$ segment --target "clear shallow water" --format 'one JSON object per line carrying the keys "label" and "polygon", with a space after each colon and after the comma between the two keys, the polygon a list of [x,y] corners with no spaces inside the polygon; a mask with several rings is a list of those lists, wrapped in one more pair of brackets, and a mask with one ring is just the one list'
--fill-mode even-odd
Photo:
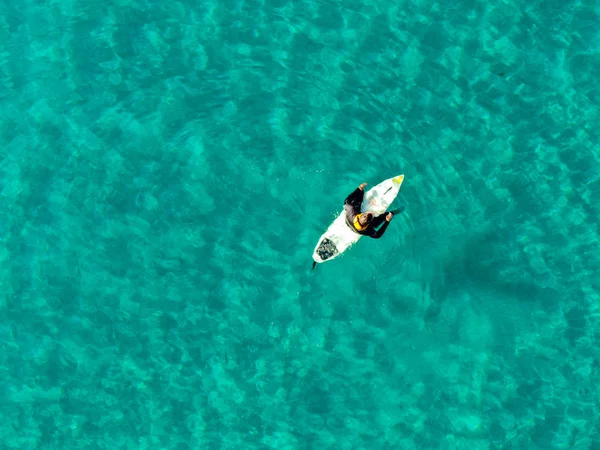
{"label": "clear shallow water", "polygon": [[[6,3],[0,6],[0,189],[0,277],[1,441],[4,448],[385,449],[598,448],[599,297],[597,216],[600,193],[598,131],[598,7],[587,2],[458,2],[451,6],[433,2],[235,2],[210,3],[86,2]],[[363,239],[343,257],[310,273],[311,255],[318,238],[341,209],[343,198],[363,180],[372,184],[402,172],[407,177],[397,203],[407,205],[380,241]]]}

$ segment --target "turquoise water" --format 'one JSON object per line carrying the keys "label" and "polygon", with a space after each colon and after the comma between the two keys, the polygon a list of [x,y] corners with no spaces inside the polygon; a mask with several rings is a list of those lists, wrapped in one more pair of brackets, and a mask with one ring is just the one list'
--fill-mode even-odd
{"label": "turquoise water", "polygon": [[[600,198],[599,129],[600,5],[596,2],[533,1],[529,2],[331,1],[117,2],[90,1],[5,2],[0,5],[0,346],[0,441],[5,449],[568,449],[599,449],[600,322],[598,208]],[[341,209],[344,197],[363,181],[374,185],[402,172],[406,178],[396,205],[406,205],[380,240],[363,239],[338,259],[310,270],[314,245]]]}

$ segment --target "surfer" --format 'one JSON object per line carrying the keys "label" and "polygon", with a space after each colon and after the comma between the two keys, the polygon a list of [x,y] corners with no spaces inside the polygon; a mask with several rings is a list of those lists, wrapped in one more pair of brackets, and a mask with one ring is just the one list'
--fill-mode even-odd
{"label": "surfer", "polygon": [[[404,208],[388,211],[384,211],[396,198],[404,179],[404,175],[399,175],[382,181],[365,194],[364,190],[367,183],[360,184],[344,201],[344,209],[333,222],[319,240],[313,254],[313,270],[316,264],[334,259],[359,240],[362,235],[377,239],[384,234],[395,214],[402,212]],[[361,211],[365,199],[370,206],[364,205],[365,211]]]}
{"label": "surfer", "polygon": [[364,196],[364,188],[368,183],[362,183],[359,187],[352,192],[344,201],[344,207],[346,215],[346,223],[356,233],[376,239],[380,238],[385,232],[395,213],[401,212],[401,209],[387,212],[376,216],[371,212],[361,213],[361,207]]}

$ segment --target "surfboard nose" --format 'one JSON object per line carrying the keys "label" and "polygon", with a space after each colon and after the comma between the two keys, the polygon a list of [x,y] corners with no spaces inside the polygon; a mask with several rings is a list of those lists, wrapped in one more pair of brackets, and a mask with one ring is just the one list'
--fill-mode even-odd
{"label": "surfboard nose", "polygon": [[397,176],[393,178],[393,182],[397,184],[401,185],[404,179],[404,174]]}

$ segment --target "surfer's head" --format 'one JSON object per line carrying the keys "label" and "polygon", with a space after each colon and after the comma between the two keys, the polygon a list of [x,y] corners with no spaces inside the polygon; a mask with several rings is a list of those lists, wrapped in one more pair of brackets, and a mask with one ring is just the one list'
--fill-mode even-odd
{"label": "surfer's head", "polygon": [[373,219],[373,215],[371,212],[367,212],[359,215],[358,221],[362,227],[369,225]]}

